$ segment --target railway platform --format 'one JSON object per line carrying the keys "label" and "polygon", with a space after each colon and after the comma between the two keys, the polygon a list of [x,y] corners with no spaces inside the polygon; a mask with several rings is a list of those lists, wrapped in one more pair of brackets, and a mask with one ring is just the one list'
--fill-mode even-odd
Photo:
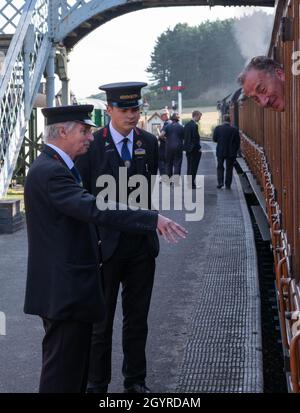
{"label": "railway platform", "polygon": [[[183,211],[169,211],[166,215],[184,225],[189,231],[188,237],[174,246],[161,241],[161,250],[157,263],[156,275],[149,317],[149,335],[147,347],[148,372],[147,385],[156,393],[263,393],[262,352],[260,318],[260,302],[255,245],[251,223],[239,178],[235,172],[231,190],[217,190],[215,150],[215,143],[203,142],[203,153],[198,173],[204,176],[204,218],[198,222],[184,222]],[[0,236],[0,309],[6,316],[6,335],[0,335],[0,356],[1,360],[0,393],[26,393],[37,392],[41,363],[41,344],[43,333],[41,322],[38,317],[23,315],[23,306],[26,272],[27,247],[26,230],[22,229],[16,233]],[[113,341],[113,376],[109,391],[114,393],[123,392],[121,368],[122,364],[121,333],[122,316],[120,306],[118,302]],[[187,170],[184,162],[182,173]]]}
{"label": "railway platform", "polygon": [[205,262],[198,274],[202,279],[198,298],[190,324],[189,333],[179,374],[177,390],[181,392],[254,393],[263,391],[262,358],[260,315],[260,302],[255,245],[251,222],[240,181],[235,172],[231,190],[216,189],[215,167],[215,145],[211,143],[205,145],[200,172],[205,175],[205,213],[210,206],[209,194],[215,194],[214,217],[212,226],[205,218],[199,224],[199,237],[204,232],[209,232],[206,248],[201,253]]}

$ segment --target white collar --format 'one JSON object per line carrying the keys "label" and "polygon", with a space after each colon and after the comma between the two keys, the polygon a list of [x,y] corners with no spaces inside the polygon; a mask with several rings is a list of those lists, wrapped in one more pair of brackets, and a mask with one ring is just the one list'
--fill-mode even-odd
{"label": "white collar", "polygon": [[72,169],[74,165],[74,163],[68,154],[63,151],[63,150],[56,146],[52,144],[48,143],[46,145],[50,147],[57,152],[64,161],[70,170],[71,169]]}
{"label": "white collar", "polygon": [[[117,145],[123,141],[125,137],[121,134],[113,127],[112,122],[110,122],[109,125],[111,135],[114,142]],[[133,143],[133,139],[134,133],[133,128],[126,137],[132,143]]]}

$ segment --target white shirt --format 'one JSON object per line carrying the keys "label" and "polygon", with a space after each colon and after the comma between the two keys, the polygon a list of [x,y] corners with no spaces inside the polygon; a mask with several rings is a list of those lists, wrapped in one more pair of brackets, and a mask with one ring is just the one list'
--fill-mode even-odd
{"label": "white shirt", "polygon": [[[122,158],[121,152],[122,150],[124,136],[121,134],[113,127],[112,122],[110,122],[109,127],[112,138],[120,156]],[[132,158],[133,146],[133,139],[134,135],[133,128],[128,135],[127,134],[126,138],[128,138],[127,146]]]}
{"label": "white shirt", "polygon": [[48,143],[46,145],[50,147],[57,152],[64,161],[70,170],[73,168],[74,164],[74,163],[68,154],[67,154],[62,150],[56,146],[52,144]]}

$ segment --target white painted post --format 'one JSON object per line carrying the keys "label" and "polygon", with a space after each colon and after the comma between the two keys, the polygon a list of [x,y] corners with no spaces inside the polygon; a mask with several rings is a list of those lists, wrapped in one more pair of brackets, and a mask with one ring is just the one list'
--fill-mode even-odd
{"label": "white painted post", "polygon": [[0,312],[0,335],[6,335],[6,316],[4,312]]}

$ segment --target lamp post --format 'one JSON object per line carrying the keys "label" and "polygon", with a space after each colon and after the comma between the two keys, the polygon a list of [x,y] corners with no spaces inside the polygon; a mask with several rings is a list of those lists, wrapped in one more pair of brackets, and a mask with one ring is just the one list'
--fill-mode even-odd
{"label": "lamp post", "polygon": [[147,116],[149,108],[149,104],[148,102],[144,102],[143,107],[143,109],[145,117],[145,130],[148,131]]}

